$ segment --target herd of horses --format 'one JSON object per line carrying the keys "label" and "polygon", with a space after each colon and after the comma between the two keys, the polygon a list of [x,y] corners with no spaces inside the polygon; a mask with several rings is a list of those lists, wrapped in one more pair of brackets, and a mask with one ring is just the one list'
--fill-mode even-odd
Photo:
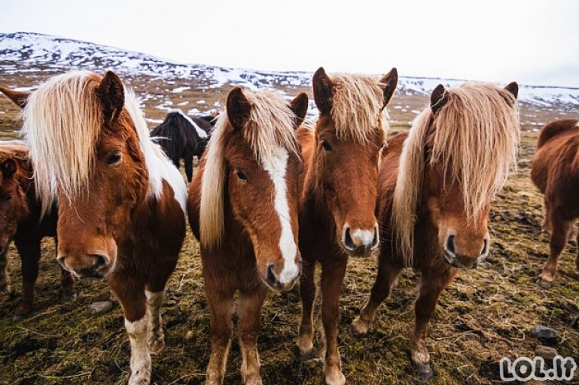
{"label": "herd of horses", "polygon": [[[31,312],[42,236],[57,238],[57,260],[62,268],[62,290],[68,298],[75,296],[74,277],[104,277],[122,307],[131,350],[129,384],[150,384],[152,355],[164,348],[161,310],[166,282],[175,268],[185,235],[187,220],[200,245],[205,293],[210,310],[211,353],[207,371],[207,384],[222,384],[233,331],[234,294],[239,294],[237,307],[242,379],[247,384],[262,384],[257,344],[262,309],[268,290],[289,291],[299,282],[302,315],[296,344],[302,357],[312,355],[314,335],[313,305],[316,294],[316,267],[321,267],[321,313],[325,383],[345,384],[337,341],[341,290],[349,257],[365,257],[378,250],[377,276],[367,303],[352,324],[354,334],[367,333],[381,303],[387,298],[404,267],[421,271],[418,296],[414,306],[415,323],[410,340],[411,357],[421,378],[433,376],[425,334],[442,290],[448,286],[461,268],[474,268],[490,253],[488,222],[491,199],[506,181],[517,160],[519,129],[516,82],[503,87],[472,82],[448,89],[441,84],[431,92],[430,102],[407,131],[387,139],[388,120],[385,110],[397,87],[398,75],[395,68],[380,79],[359,75],[328,75],[322,67],[312,77],[313,96],[319,115],[312,127],[303,122],[308,109],[308,96],[303,92],[290,101],[271,91],[249,91],[235,86],[227,96],[225,110],[205,124],[172,111],[163,123],[150,134],[134,93],[111,70],[103,76],[84,70],[55,76],[34,91],[0,90],[23,109],[23,142],[0,145],[0,229],[0,290],[7,290],[6,269],[8,246],[13,239],[22,260],[23,290],[14,318],[22,318]],[[543,127],[532,166],[532,180],[545,196],[546,229],[551,231],[550,256],[538,280],[541,287],[549,287],[554,280],[557,262],[579,212],[576,193],[579,182],[579,121],[565,118]],[[179,158],[183,156],[189,185],[178,170]],[[201,156],[197,173],[192,177],[192,155]]]}

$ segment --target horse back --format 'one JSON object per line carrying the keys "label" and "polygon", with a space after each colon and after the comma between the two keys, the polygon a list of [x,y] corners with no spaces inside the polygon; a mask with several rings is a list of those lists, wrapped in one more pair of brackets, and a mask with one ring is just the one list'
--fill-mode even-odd
{"label": "horse back", "polygon": [[532,181],[544,195],[549,189],[559,189],[569,186],[569,188],[575,188],[579,180],[579,130],[578,121],[574,119],[560,119],[548,124],[542,129],[538,140],[537,149],[532,161],[531,176]]}

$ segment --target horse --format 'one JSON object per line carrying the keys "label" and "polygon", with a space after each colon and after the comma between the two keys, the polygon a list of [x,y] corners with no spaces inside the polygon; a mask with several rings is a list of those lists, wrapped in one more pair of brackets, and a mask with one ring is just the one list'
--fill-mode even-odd
{"label": "horse", "polygon": [[269,288],[277,292],[290,290],[298,279],[301,259],[298,247],[298,200],[302,163],[294,130],[304,119],[308,106],[308,96],[303,92],[289,103],[272,91],[249,92],[235,86],[228,94],[225,113],[219,115],[206,153],[202,158],[193,182],[189,184],[188,213],[189,222],[195,237],[199,240],[206,296],[210,310],[211,342],[211,353],[207,371],[207,384],[223,384],[227,359],[233,327],[231,317],[235,292],[239,292],[238,322],[240,347],[242,354],[241,374],[244,383],[252,385],[261,384],[259,356],[257,346],[257,339],[261,326],[261,310]]}
{"label": "horse", "polygon": [[[544,205],[546,212],[544,228],[550,235],[550,254],[539,276],[538,284],[544,288],[550,288],[555,277],[558,264],[558,259],[568,239],[571,235],[574,221],[579,217],[579,202],[577,198],[577,192],[579,185],[579,120],[566,118],[553,121],[544,126],[541,130],[537,144],[537,149],[532,161],[531,176],[532,181],[544,196]],[[579,250],[575,262],[575,270],[579,275]],[[579,244],[579,233],[576,240]]]}
{"label": "horse", "polygon": [[[7,263],[8,247],[13,239],[21,260],[22,286],[22,293],[13,318],[17,321],[29,315],[33,309],[35,283],[38,276],[38,266],[41,255],[41,242],[44,237],[54,237],[56,243],[56,231],[57,215],[55,206],[45,217],[40,218],[40,205],[35,193],[34,185],[32,180],[33,170],[28,153],[28,148],[23,145],[0,143],[0,217],[4,218],[0,225],[0,292],[9,293],[10,289],[7,271]],[[61,278],[61,286],[64,299],[71,299],[76,296],[74,279],[68,271],[62,269]]]}
{"label": "horse", "polygon": [[518,85],[514,81],[504,88],[484,83],[468,83],[448,89],[439,84],[430,95],[430,105],[417,117],[409,131],[401,133],[390,139],[381,164],[378,191],[377,213],[380,225],[381,239],[376,278],[368,301],[351,325],[354,334],[362,335],[368,332],[380,304],[388,297],[404,267],[414,268],[421,272],[418,297],[415,303],[415,324],[410,340],[412,359],[421,377],[428,379],[433,375],[426,343],[426,330],[442,290],[448,286],[461,268],[475,268],[489,253],[490,240],[487,225],[492,196],[504,185],[511,169],[515,167],[519,140],[519,124],[517,106]]}
{"label": "horse", "polygon": [[178,169],[180,166],[180,159],[183,159],[188,182],[191,182],[193,170],[193,157],[196,156],[200,159],[205,149],[213,128],[213,120],[203,117],[189,117],[180,110],[176,110],[168,113],[162,123],[151,131],[151,136],[156,137],[159,143],[167,155]]}
{"label": "horse", "polygon": [[88,71],[71,71],[51,78],[28,96],[28,102],[23,112],[23,130],[34,167],[34,183],[41,205],[41,216],[54,202],[58,201],[57,246],[57,261],[75,277],[104,277],[122,307],[131,349],[129,385],[149,384],[151,375],[151,355],[162,350],[165,345],[160,313],[166,282],[175,268],[185,235],[186,225],[186,185],[180,173],[149,136],[149,132],[134,93],[125,88],[120,78],[110,70],[104,76]]}
{"label": "horse", "polygon": [[374,212],[380,154],[385,143],[387,124],[384,110],[396,88],[398,80],[397,69],[393,69],[379,81],[372,77],[360,75],[328,75],[321,66],[314,74],[312,80],[314,98],[319,114],[314,129],[303,125],[297,132],[304,160],[304,176],[302,190],[299,201],[299,246],[303,261],[300,283],[300,295],[302,306],[302,314],[298,335],[297,346],[303,359],[309,357],[313,350],[313,304],[316,294],[315,273],[317,261],[321,264],[322,321],[325,337],[325,380],[327,384],[344,384],[345,380],[341,367],[337,343],[337,328],[339,320],[339,298],[349,255],[356,257],[367,257],[379,244],[378,224]]}

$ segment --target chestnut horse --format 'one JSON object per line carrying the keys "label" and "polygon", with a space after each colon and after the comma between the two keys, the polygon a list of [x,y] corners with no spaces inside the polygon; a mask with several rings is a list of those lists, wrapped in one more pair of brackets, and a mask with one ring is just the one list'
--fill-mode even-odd
{"label": "chestnut horse", "polygon": [[186,115],[180,110],[176,110],[168,113],[163,122],[151,131],[151,136],[154,137],[177,168],[180,168],[180,159],[184,160],[185,171],[188,182],[191,182],[193,171],[193,157],[196,156],[200,159],[207,145],[213,126],[213,121],[205,117],[190,117]]}
{"label": "chestnut horse", "polygon": [[355,334],[366,334],[373,320],[378,307],[388,296],[403,268],[408,267],[418,269],[421,273],[418,297],[415,303],[415,324],[411,339],[411,357],[423,379],[431,377],[430,357],[425,342],[427,325],[433,314],[440,294],[450,283],[461,268],[473,268],[486,257],[489,251],[489,234],[487,225],[491,199],[506,181],[510,169],[516,165],[519,136],[519,125],[516,101],[518,86],[513,82],[503,89],[491,84],[468,84],[446,90],[442,84],[436,87],[430,96],[430,106],[419,115],[408,133],[401,133],[391,139],[381,164],[377,210],[381,233],[381,241],[377,277],[368,302],[351,326]]}
{"label": "chestnut horse", "polygon": [[261,384],[257,338],[259,334],[261,311],[269,287],[276,291],[290,290],[298,279],[301,260],[297,244],[298,234],[298,191],[302,165],[294,129],[304,120],[309,100],[304,92],[289,103],[273,92],[249,93],[236,86],[227,96],[226,113],[220,114],[207,150],[201,161],[200,168],[189,187],[188,216],[194,234],[200,242],[206,296],[210,310],[211,334],[211,354],[207,372],[207,384],[223,384],[232,330],[231,312],[235,293],[239,291],[239,339],[242,355],[241,372],[244,384]]}
{"label": "chestnut horse", "polygon": [[58,200],[57,261],[75,276],[103,276],[122,306],[131,348],[131,373],[129,384],[149,384],[151,375],[151,353],[157,353],[165,346],[160,313],[166,283],[176,264],[186,230],[186,186],[180,173],[150,138],[148,129],[133,92],[126,89],[117,75],[110,71],[103,76],[87,71],[77,71],[53,77],[29,96],[24,112],[24,130],[34,166],[35,187],[42,205],[42,213]]}
{"label": "chestnut horse", "polygon": [[[549,288],[554,280],[558,263],[558,259],[572,231],[573,223],[579,216],[579,201],[578,197],[579,185],[579,121],[575,119],[560,119],[552,122],[543,127],[539,136],[536,153],[532,161],[531,179],[544,196],[544,203],[546,211],[545,230],[550,233],[550,254],[539,278],[539,285],[544,288]],[[575,263],[575,270],[579,275],[579,250]],[[579,233],[576,239],[579,245]]]}
{"label": "chestnut horse", "polygon": [[[33,172],[26,145],[0,144],[0,215],[3,219],[0,223],[0,292],[10,292],[7,271],[7,261],[8,247],[13,239],[21,260],[22,282],[22,292],[20,300],[14,314],[14,321],[19,320],[31,313],[33,307],[35,281],[38,276],[38,266],[41,255],[41,242],[44,236],[56,237],[57,208],[55,207],[41,219],[40,214],[40,205],[37,199],[32,178]],[[64,297],[70,299],[75,297],[74,279],[68,271],[62,269],[61,285]]]}
{"label": "chestnut horse", "polygon": [[337,343],[337,328],[339,320],[339,298],[349,255],[357,257],[368,256],[379,244],[378,224],[374,212],[380,155],[385,142],[387,123],[384,118],[384,109],[396,89],[398,76],[395,68],[380,80],[358,75],[340,75],[328,76],[324,69],[320,67],[313,76],[313,90],[315,102],[320,112],[314,130],[302,126],[297,133],[304,159],[305,175],[299,205],[299,245],[303,260],[302,274],[300,280],[300,293],[302,304],[302,315],[297,344],[302,357],[308,357],[313,351],[313,303],[316,295],[315,272],[317,262],[321,263],[322,320],[325,338],[324,362],[326,384],[344,384],[346,379],[342,373]]}

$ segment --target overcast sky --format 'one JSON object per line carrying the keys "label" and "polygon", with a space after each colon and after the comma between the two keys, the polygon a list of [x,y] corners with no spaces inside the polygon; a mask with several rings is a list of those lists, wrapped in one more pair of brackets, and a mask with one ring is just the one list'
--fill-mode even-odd
{"label": "overcast sky", "polygon": [[400,75],[451,78],[507,83],[514,80],[522,84],[579,87],[579,0],[377,0],[373,1],[357,0],[296,0],[286,1],[264,0],[0,0],[0,32],[34,32],[87,41],[145,53],[179,62],[265,70],[289,70],[314,71],[321,65],[329,72],[382,74],[397,66]]}

